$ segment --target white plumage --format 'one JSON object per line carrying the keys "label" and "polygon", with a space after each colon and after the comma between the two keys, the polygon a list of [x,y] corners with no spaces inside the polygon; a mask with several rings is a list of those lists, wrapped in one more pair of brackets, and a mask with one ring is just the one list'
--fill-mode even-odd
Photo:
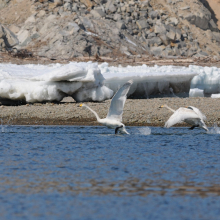
{"label": "white plumage", "polygon": [[165,124],[165,127],[169,128],[170,127],[178,123],[185,122],[193,126],[189,129],[193,129],[196,127],[200,127],[207,131],[208,131],[208,129],[204,121],[205,119],[206,121],[206,117],[198,108],[191,106],[184,108],[182,107],[176,110],[176,111],[172,109],[166,105],[164,105],[160,107],[165,107],[174,112]]}
{"label": "white plumage", "polygon": [[126,131],[125,126],[122,122],[122,117],[124,105],[127,97],[127,94],[133,82],[134,81],[130,80],[122,86],[116,93],[113,97],[111,101],[111,102],[108,113],[106,118],[102,119],[100,119],[97,113],[88,106],[86,104],[82,104],[79,106],[84,106],[90,110],[92,112],[93,112],[96,117],[98,122],[108,127],[108,128],[112,128],[115,129],[115,134],[119,131],[120,131],[120,133],[130,134]]}

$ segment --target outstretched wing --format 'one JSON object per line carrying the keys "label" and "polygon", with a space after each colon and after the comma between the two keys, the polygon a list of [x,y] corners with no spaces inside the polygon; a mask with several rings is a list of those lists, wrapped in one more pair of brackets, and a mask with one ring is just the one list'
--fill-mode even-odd
{"label": "outstretched wing", "polygon": [[122,117],[124,105],[127,97],[127,94],[133,82],[134,81],[130,80],[122,86],[116,93],[112,99],[111,102],[108,114],[106,118],[108,119],[117,120],[121,122],[122,121]]}
{"label": "outstretched wing", "polygon": [[198,115],[201,119],[205,121],[206,120],[206,116],[197,108],[192,106],[187,107],[190,108],[192,108]]}
{"label": "outstretched wing", "polygon": [[185,108],[179,108],[179,109],[175,111],[175,112],[168,120],[165,124],[165,127],[169,128],[170,127],[178,123],[180,123],[187,119],[200,119],[200,117],[192,110]]}

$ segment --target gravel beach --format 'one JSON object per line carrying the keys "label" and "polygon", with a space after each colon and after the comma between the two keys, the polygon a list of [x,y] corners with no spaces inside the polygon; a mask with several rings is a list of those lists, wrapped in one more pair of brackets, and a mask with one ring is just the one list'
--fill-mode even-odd
{"label": "gravel beach", "polygon": [[[3,125],[9,124],[14,125],[101,125],[96,122],[96,118],[89,110],[84,107],[79,107],[80,103],[76,103],[71,97],[66,97],[59,103],[46,103],[44,104],[40,103],[12,106],[0,105],[0,116]],[[211,126],[215,123],[220,124],[220,99],[204,98],[156,98],[154,99],[127,99],[125,104],[123,116],[123,124],[130,126],[164,126],[165,121],[172,115],[171,111],[165,108],[160,108],[161,105],[166,104],[174,109],[178,109],[179,107],[194,106],[200,109],[207,117],[206,126]],[[106,117],[110,103],[110,100],[99,103],[89,102],[86,104],[96,111],[101,118]],[[188,124],[182,123],[175,126],[189,126]]]}

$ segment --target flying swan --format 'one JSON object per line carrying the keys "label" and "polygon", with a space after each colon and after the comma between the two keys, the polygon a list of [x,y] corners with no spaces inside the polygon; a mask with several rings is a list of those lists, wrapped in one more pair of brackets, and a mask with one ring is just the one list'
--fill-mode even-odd
{"label": "flying swan", "polygon": [[162,105],[161,107],[165,107],[173,112],[174,112],[165,124],[165,127],[169,128],[170,127],[176,124],[181,122],[185,122],[193,126],[189,129],[193,129],[196,127],[200,127],[207,131],[208,131],[208,129],[204,121],[206,120],[206,116],[197,108],[192,106],[189,106],[186,108],[181,107],[178,109],[176,111],[166,105]]}
{"label": "flying swan", "polygon": [[97,113],[88,106],[85,104],[81,104],[80,107],[83,106],[84,106],[90,110],[96,117],[98,122],[108,127],[108,128],[112,128],[115,129],[115,133],[116,135],[118,131],[121,133],[128,134],[130,134],[126,131],[125,126],[122,122],[122,117],[124,105],[127,97],[127,94],[133,82],[134,81],[130,80],[122,86],[116,93],[113,97],[111,101],[110,107],[106,118],[102,119],[100,119]]}

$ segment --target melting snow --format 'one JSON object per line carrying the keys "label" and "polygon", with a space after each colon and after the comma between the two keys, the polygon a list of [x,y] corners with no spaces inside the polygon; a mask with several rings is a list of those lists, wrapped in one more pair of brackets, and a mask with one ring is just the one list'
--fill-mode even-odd
{"label": "melting snow", "polygon": [[102,101],[111,98],[116,91],[129,79],[133,79],[134,82],[128,94],[138,98],[142,98],[168,96],[176,97],[177,96],[189,96],[194,97],[199,96],[201,97],[206,96],[219,97],[220,89],[220,69],[213,67],[207,67],[191,66],[187,67],[165,66],[156,66],[150,67],[146,65],[138,66],[130,66],[124,67],[120,66],[114,67],[104,63],[100,64],[89,62],[72,62],[68,64],[38,65],[31,64],[27,65],[4,64],[0,63],[0,97],[13,100],[23,100],[27,102],[58,101],[62,100],[65,96],[71,96],[77,101]]}

